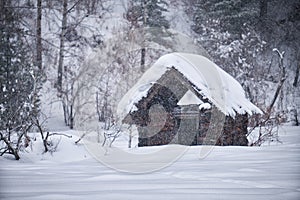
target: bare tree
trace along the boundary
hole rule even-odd
[[[281,91],[284,83],[287,77],[286,76],[286,69],[284,63],[283,65],[284,56],[284,52],[281,52],[276,48],[272,50],[278,55],[279,61],[279,67],[281,71],[281,74],[279,78],[278,84],[272,99],[269,105],[264,112],[264,113],[260,118],[256,119],[255,125],[253,127],[248,133],[248,136],[252,133],[254,129],[258,128],[258,136],[256,140],[251,144],[249,145],[254,146],[259,146],[265,142],[268,141],[274,141],[274,140],[279,142],[278,130],[278,126],[281,122],[280,118],[282,117],[278,114],[274,116],[272,111]]]
[[[35,119],[34,118],[33,123],[38,129],[41,135],[41,138],[43,143],[44,149],[43,153],[47,153],[48,152],[52,153],[55,152],[59,144],[59,141],[55,143],[56,142],[51,141],[50,137],[57,135],[64,136],[68,138],[73,138],[71,137],[73,136],[62,133],[51,133],[48,131],[44,131],[42,123],[40,123],[39,119]]]
[[[281,76],[280,76],[278,85],[272,100],[269,106],[268,107],[266,112],[268,116],[271,115],[271,111],[279,95],[283,85],[287,77],[286,76],[286,70],[284,64],[283,65],[284,52],[280,52],[279,50],[275,48],[273,51],[277,53],[279,58],[279,67],[281,70]]]
[[[72,0],[63,0],[62,4],[58,4],[62,7],[61,11],[62,15],[60,28],[58,56],[57,75],[57,80],[55,84],[58,94],[63,106],[64,120],[66,125],[73,129],[76,122],[76,114],[83,102],[79,105],[78,95],[88,83],[83,83],[81,79],[84,76],[86,68],[84,65],[84,60],[86,55],[87,49],[98,47],[102,44],[101,37],[98,35],[101,35],[101,19],[110,9],[111,4],[105,4],[110,0],[92,0],[88,1]],[[97,21],[97,26],[88,24],[86,18],[90,15],[98,15],[98,18],[91,18]],[[83,27],[88,32],[93,36],[87,36],[78,30]],[[77,11],[75,16],[73,11]],[[89,101],[92,99],[87,99],[85,100]]]
[[[108,145],[110,148],[115,141],[121,134],[121,129],[120,127],[116,127],[116,125],[114,124],[112,125],[108,128],[109,129],[103,132],[104,139],[102,145],[103,146],[105,146],[108,141],[109,143]]]

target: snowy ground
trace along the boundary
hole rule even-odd
[[[282,144],[274,144],[261,147],[214,147],[210,154],[199,160],[200,147],[189,147],[187,152],[178,160],[167,167],[151,173],[136,174],[118,172],[105,166],[93,158],[86,150],[83,145],[74,145],[75,136],[70,139],[63,137],[57,152],[52,155],[48,154],[39,154],[37,150],[24,154],[20,162],[0,157],[0,199],[23,200],[43,199],[47,200],[74,199],[144,199],[232,199],[300,199],[300,127],[284,127],[280,128]],[[146,155],[150,148],[139,148],[134,150]],[[152,147],[152,149],[158,150],[165,147]],[[74,134],[70,130],[69,134]]]

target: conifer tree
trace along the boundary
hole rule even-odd
[[[203,24],[214,23],[213,21],[218,21],[218,28],[222,31],[227,31],[234,34],[237,34],[241,32],[241,27],[246,23],[249,25],[254,25],[258,23],[259,17],[259,2],[256,0],[245,1],[241,0],[229,0],[225,1],[221,0],[212,0],[208,1],[202,0],[198,0],[195,5],[196,9],[194,16],[194,24],[193,28],[196,32],[201,30],[200,26]]]
[[[160,0],[132,0],[126,15],[127,20],[131,23],[131,28],[140,28],[144,33],[144,39],[141,50],[141,69],[142,73],[145,69],[146,46],[145,46],[146,40],[150,40],[154,41],[158,43],[163,43],[162,38],[171,35],[165,31],[170,27],[170,25],[164,14],[167,10],[168,4],[166,1]],[[147,39],[146,34],[150,32],[150,39]]]
[[[30,58],[28,47],[24,41],[24,36],[25,32],[20,25],[20,16],[16,9],[13,8],[13,1],[0,1],[0,70],[0,139],[0,155],[3,155],[4,153],[13,154],[18,161],[19,157],[18,152],[21,147],[22,139],[32,125],[31,118],[38,113],[38,98],[35,98],[33,92],[35,85],[34,76],[36,71]]]
[[[167,9],[168,3],[162,0],[132,0],[131,4],[126,14],[127,18],[132,24],[135,27],[149,27],[153,28],[155,27],[160,28],[164,28],[168,29],[170,26],[169,22],[163,14],[168,11]]]

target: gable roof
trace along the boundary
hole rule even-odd
[[[189,105],[194,104],[199,105],[205,103],[200,99],[190,90],[188,90],[182,98],[178,101],[177,105],[181,105],[179,106],[185,105]]]
[[[254,105],[245,97],[245,93],[241,85],[231,76],[208,59],[200,55],[183,53],[172,53],[163,56],[157,60],[154,65],[147,70],[139,80],[122,98],[118,105],[118,115],[123,119],[127,114],[136,110],[135,104],[139,102],[142,98],[147,96],[149,90],[158,79],[169,70],[174,68],[193,84],[194,91],[206,98],[222,112],[227,115],[235,117],[236,113],[243,114],[247,113],[251,115],[254,113],[262,113],[261,110]]]

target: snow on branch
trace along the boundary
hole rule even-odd
[[[280,52],[277,48],[273,48],[273,52],[277,52],[281,60],[282,59],[283,59],[285,52],[285,51]]]

